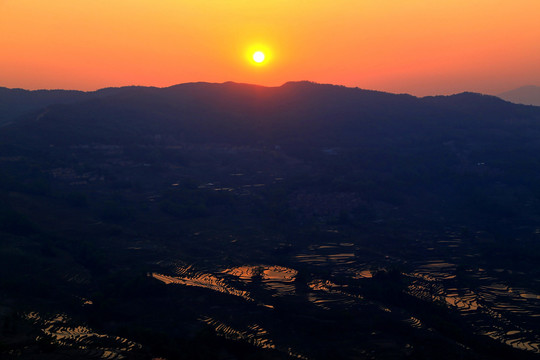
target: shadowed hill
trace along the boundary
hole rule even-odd
[[[70,103],[82,100],[88,95],[81,91],[51,90],[30,91],[19,89],[0,88],[0,124],[10,121],[30,111],[36,110],[49,105],[57,103]]]
[[[74,92],[42,94],[39,101],[78,102],[74,104],[52,105],[28,115],[17,123],[4,129],[3,135],[9,134],[5,141],[27,137],[38,144],[42,141],[51,144],[91,142],[146,142],[157,136],[173,138],[180,141],[249,143],[264,142],[285,145],[300,141],[322,146],[353,145],[363,141],[370,142],[391,138],[400,139],[405,137],[434,136],[452,138],[452,133],[460,128],[475,129],[481,132],[483,127],[507,127],[509,122],[533,125],[540,117],[538,109],[507,103],[495,97],[469,93],[447,96],[419,98],[338,86],[299,82],[287,83],[280,87],[266,87],[228,82],[223,84],[197,83],[182,84],[166,88],[151,88],[137,87],[106,89],[93,93]],[[19,97],[28,97],[30,93],[22,92]]]
[[[497,184],[521,184],[531,191],[528,181],[540,176],[536,154],[540,151],[540,108],[513,104],[495,97],[471,93],[423,98],[305,82],[291,82],[276,88],[234,83],[188,83],[165,88],[118,88],[103,96],[72,104],[50,105],[0,129],[0,149],[5,156],[46,154],[55,149],[54,159],[69,153],[69,148],[101,144],[127,148],[176,148],[196,145],[214,148],[253,147],[265,153],[277,148],[283,154],[319,167],[321,177],[336,176],[346,179],[351,184],[364,182],[390,188],[400,197],[413,188],[424,194],[429,187],[435,187],[434,194],[445,197],[488,184],[498,191]],[[340,154],[330,158],[324,154]]]
[[[32,91],[20,89],[12,89],[0,87],[0,125],[15,120],[26,113],[33,111],[55,104],[71,104],[89,99],[112,95],[119,92],[126,93],[138,87],[107,88],[91,92],[87,92],[72,90],[38,90]]]
[[[231,83],[188,83],[165,88],[136,87],[108,89],[90,93],[12,91],[12,102],[26,112],[0,128],[0,273],[11,275],[0,277],[0,356],[18,351],[31,359],[47,350],[53,359],[64,354],[98,354],[106,337],[99,335],[90,340],[78,321],[127,345],[125,339],[142,345],[128,352],[120,343],[111,343],[111,350],[127,358],[348,359],[361,356],[385,359],[494,359],[537,358],[539,320],[529,315],[538,313],[539,278],[540,162],[540,108],[509,103],[495,97],[470,93],[424,98],[306,82],[291,82],[275,88]],[[56,321],[52,328],[48,322],[24,323],[32,317],[3,316],[5,303],[16,316],[20,309],[72,315],[73,326]],[[21,105],[40,94],[43,105]],[[73,332],[72,343],[55,342]],[[56,328],[58,332],[41,338],[36,335]],[[32,334],[16,343],[22,332]]]

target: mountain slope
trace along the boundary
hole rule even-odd
[[[232,83],[218,84],[200,83],[184,84],[166,88],[121,88],[106,96],[100,90],[99,97],[72,105],[54,105],[28,116],[26,120],[7,129],[5,133],[38,134],[41,141],[52,135],[48,141],[74,142],[81,141],[111,141],[115,137],[130,137],[133,142],[156,135],[165,135],[188,141],[267,141],[277,143],[289,143],[299,136],[333,146],[337,143],[354,143],[359,137],[369,141],[372,135],[402,137],[407,134],[414,137],[423,132],[430,133],[448,131],[448,127],[505,126],[503,121],[530,121],[539,117],[537,110],[510,104],[493,97],[469,93],[443,97],[416,98],[408,95],[399,95],[327,85],[302,82],[288,84],[274,88]],[[61,133],[69,133],[69,136],[55,136]]]
[[[20,89],[12,89],[0,87],[0,125],[12,121],[29,112],[38,110],[53,104],[69,104],[100,97],[113,95],[120,92],[125,93],[136,87],[111,88],[107,88],[96,91],[88,92],[69,90],[39,90],[31,91]]]
[[[493,359],[538,358],[540,282],[538,228],[540,217],[540,140],[540,108],[513,104],[495,97],[469,93],[423,98],[296,81],[276,88],[234,83],[191,83],[162,88],[116,88],[67,104],[49,103],[0,128],[0,273],[11,275],[0,277],[0,356],[18,354],[30,359],[48,350],[52,359],[67,354],[84,358],[117,354],[128,358],[347,359],[362,357],[385,359]]]
[[[540,109],[533,107],[513,104],[492,96],[469,93],[446,96],[419,98],[337,86],[298,82],[276,87],[266,87],[244,84],[189,83],[166,88],[137,88],[117,89],[113,94],[73,104],[50,106],[3,127],[0,132],[0,149],[5,156],[17,157],[26,154],[45,163],[71,164],[74,149],[96,149],[101,146],[117,149],[124,162],[157,161],[163,169],[174,165],[169,161],[175,157],[193,165],[200,161],[198,153],[185,153],[190,147],[220,152],[240,148],[248,148],[270,156],[285,156],[306,165],[298,169],[311,168],[313,178],[341,178],[351,189],[361,185],[363,196],[377,200],[379,196],[409,203],[413,214],[423,207],[418,205],[432,197],[442,197],[454,205],[443,208],[442,204],[430,203],[439,212],[472,220],[469,213],[481,210],[489,214],[483,221],[488,222],[501,215],[523,213],[530,221],[533,217],[524,206],[527,196],[535,198],[535,191],[528,182],[540,176],[537,155],[540,150]],[[199,167],[200,175],[212,181],[213,168],[221,165],[211,162]],[[472,201],[477,190],[485,195],[465,211],[458,211],[459,202]],[[271,171],[294,173],[286,161]],[[511,191],[516,184],[522,186],[522,192]],[[418,191],[416,197],[407,197],[410,190]],[[233,161],[247,162],[239,158]]]

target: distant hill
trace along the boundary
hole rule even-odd
[[[33,137],[37,140],[65,143],[128,141],[139,142],[157,135],[165,135],[178,141],[212,141],[241,143],[262,141],[298,146],[298,141],[316,143],[321,146],[354,145],[361,141],[369,142],[424,135],[450,138],[453,129],[503,125],[506,119],[539,118],[539,111],[505,102],[496,97],[470,93],[424,98],[307,82],[291,82],[278,87],[266,87],[228,82],[223,84],[201,83],[188,83],[165,88],[132,87],[100,90],[92,93],[70,92],[28,92],[20,90],[2,90],[9,95],[0,97],[10,108],[5,117],[22,114],[24,105],[27,112],[34,111],[2,133]],[[47,109],[38,110],[41,104]]]
[[[379,185],[388,182],[385,191],[391,188],[399,198],[414,188],[423,193],[428,189],[438,196],[447,197],[450,189],[456,194],[472,188],[472,178],[475,187],[498,191],[500,183],[513,184],[540,177],[537,155],[540,150],[540,108],[510,103],[497,97],[471,93],[424,98],[307,82],[290,82],[278,87],[267,87],[229,82],[221,84],[207,83],[188,83],[165,88],[129,87],[105,91],[71,104],[56,104],[28,113],[17,120],[0,128],[0,152],[5,156],[47,156],[46,163],[71,162],[72,149],[92,148],[104,145],[125,150],[126,157],[135,156],[133,162],[140,161],[140,153],[152,152],[144,149],[165,149],[182,154],[178,149],[205,148],[220,152],[224,149],[253,148],[268,154],[277,148],[280,154],[307,164],[325,164],[350,184],[359,183],[380,184],[366,193],[375,194]],[[199,155],[185,154],[178,157],[193,164]],[[204,172],[220,164],[206,166]]]
[[[68,104],[99,97],[111,95],[120,92],[125,92],[135,87],[111,88],[107,88],[96,91],[88,92],[69,90],[36,90],[32,91],[20,89],[12,89],[0,87],[0,125],[16,119],[23,114],[40,109],[53,104]]]
[[[531,105],[540,106],[540,86],[524,86],[519,88],[502,93],[497,96],[511,102],[519,104]]]
[[[79,91],[53,90],[47,90],[31,91],[20,89],[16,89],[0,88],[0,124],[7,122],[27,112],[41,108],[51,104],[60,103],[71,103],[83,99],[86,95],[86,93]]]

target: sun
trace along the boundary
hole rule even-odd
[[[264,62],[265,60],[265,54],[261,51],[255,51],[252,56],[254,62],[259,63],[259,64]]]
[[[274,63],[274,53],[273,49],[266,44],[261,42],[257,42],[245,48],[244,54],[245,58],[250,64],[256,68],[265,68],[266,66]]]

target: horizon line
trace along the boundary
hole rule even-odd
[[[400,95],[408,95],[420,98],[438,96],[449,96],[466,93],[474,93],[483,95],[494,96],[502,95],[508,92],[514,91],[519,89],[532,87],[537,88],[537,85],[525,85],[497,94],[491,94],[467,90],[448,94],[433,94],[420,96],[405,92],[394,92],[382,90],[362,88],[358,86],[350,86],[341,84],[327,83],[322,83],[310,80],[293,80],[284,82],[280,85],[274,86],[264,85],[251,83],[239,82],[230,80],[222,82],[200,81],[191,81],[182,83],[178,83],[166,86],[140,85],[130,84],[132,85],[112,86],[108,86],[91,90],[52,88],[27,89],[19,87],[8,87],[0,86],[0,88],[11,90],[19,90],[32,92],[37,91],[69,91],[91,93],[109,89],[134,88],[142,88],[165,89],[177,86],[199,84],[220,85],[233,84],[266,88],[279,88],[289,84],[307,83],[317,85],[323,85],[341,87],[352,89],[357,89],[391,94]]]

